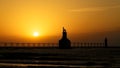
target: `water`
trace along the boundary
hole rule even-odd
[[[11,68],[56,68],[60,67],[65,68],[97,68],[95,67],[100,68],[113,68],[117,67],[116,68],[120,67],[120,48],[81,48],[65,49],[48,48],[0,48],[0,68],[6,68],[4,67]]]

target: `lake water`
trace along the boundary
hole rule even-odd
[[[60,67],[65,68],[119,68],[120,66],[120,48],[79,48],[65,49],[49,48],[0,48],[0,68],[59,68],[57,67],[62,68]]]

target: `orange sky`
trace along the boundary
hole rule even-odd
[[[76,36],[74,35],[81,35],[81,36],[85,34],[104,32],[111,31],[119,30],[120,26],[120,0],[0,0],[0,38],[3,40],[0,40],[1,41],[5,40],[3,41],[16,41],[17,38],[17,41],[25,40],[30,41],[37,40],[38,42],[38,39],[45,42],[46,40],[44,39],[49,38],[48,41],[52,39],[49,39],[54,37],[55,38],[51,41],[57,40],[60,38],[63,25],[66,28],[70,38],[72,38],[72,40],[77,40],[73,38]],[[34,37],[33,36],[33,32],[39,32],[40,34],[40,36],[36,38]]]

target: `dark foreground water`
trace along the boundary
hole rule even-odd
[[[0,68],[120,68],[120,48],[79,48],[65,49],[49,48],[0,48]]]

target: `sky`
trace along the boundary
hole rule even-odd
[[[73,41],[83,41],[101,40],[105,38],[103,37],[107,37],[111,40],[115,42],[113,43],[119,44],[120,38],[119,34],[120,34],[120,10],[120,0],[0,0],[0,41],[3,42],[48,42],[59,42],[57,41],[61,38],[62,32],[62,27],[65,27],[68,33],[68,37]],[[34,32],[38,32],[39,34],[39,36],[38,37],[34,37],[33,34]]]

